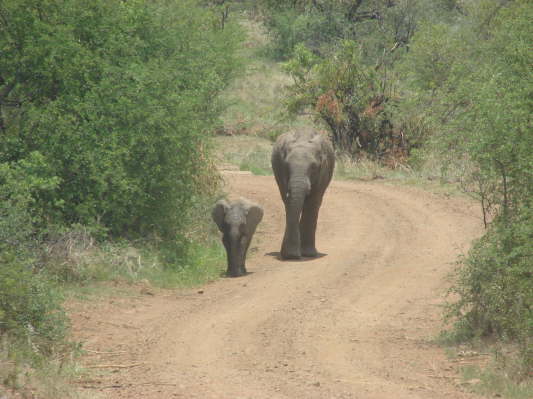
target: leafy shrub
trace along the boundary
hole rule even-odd
[[[65,316],[60,306],[60,298],[44,277],[35,272],[25,263],[9,252],[3,252],[0,256],[0,334],[7,334],[19,338],[30,351],[39,354],[50,354],[59,343],[63,342],[68,324]]]
[[[286,59],[292,56],[293,52],[298,45],[304,44],[308,47],[318,52],[327,44],[333,42],[335,38],[340,37],[341,25],[342,20],[339,20],[337,15],[326,15],[310,11],[301,13],[297,11],[289,9],[275,12],[268,20],[267,24],[269,28],[273,33],[274,37],[270,44],[270,52],[273,57],[277,59]]]
[[[502,221],[496,222],[484,236],[477,241],[457,271],[456,282],[452,290],[460,299],[449,306],[447,316],[456,319],[456,334],[461,334],[469,338],[478,337],[496,336],[508,342],[517,342],[522,356],[525,370],[533,368],[533,357],[531,351],[533,332],[533,271],[531,267],[533,231],[533,212],[529,209],[513,218],[513,224],[507,224]]]
[[[315,118],[328,126],[337,149],[356,155],[360,150],[381,158],[394,149],[401,149],[406,146],[406,141],[402,135],[395,133],[391,119],[391,115],[384,103],[392,100],[394,88],[393,80],[389,80],[386,71],[366,66],[362,60],[361,52],[356,43],[352,41],[344,41],[335,53],[327,59],[317,57],[305,47],[298,46],[292,59],[286,63],[286,69],[294,79],[294,84],[288,88],[289,92],[287,101],[289,112],[296,114],[302,111],[311,112]]]
[[[37,197],[44,198],[57,187],[58,179],[49,177],[50,173],[41,154],[35,151],[19,161],[0,163],[0,364],[0,385],[16,386],[21,382],[20,378],[22,374],[28,374],[28,367],[40,364],[44,359],[69,347],[65,339],[68,326],[67,319],[60,306],[61,298],[40,268],[42,259],[41,239],[44,233],[37,228],[46,226],[43,214],[37,211],[35,205]]]
[[[267,25],[274,37],[273,49],[274,55],[281,59],[289,58],[297,45],[303,45],[322,56],[328,56],[339,42],[346,40],[357,41],[362,47],[366,64],[375,64],[389,49],[407,46],[420,21],[431,19],[447,20],[456,7],[453,1],[443,0],[428,2],[417,0],[396,2],[376,0],[349,1],[339,0],[311,0],[295,1],[261,0],[257,2]]]
[[[448,21],[458,7],[455,3],[445,0],[432,2],[414,1],[388,2],[366,0],[354,2],[338,1],[308,1],[286,2],[275,0],[261,0],[260,4],[268,27],[273,34],[275,55],[279,58],[289,58],[286,69],[296,80],[290,88],[288,106],[293,115],[301,111],[310,113],[329,128],[335,145],[339,150],[359,156],[362,152],[384,161],[392,166],[403,164],[412,148],[418,148],[424,144],[431,131],[425,128],[418,115],[404,117],[399,105],[400,96],[397,90],[402,82],[394,66],[408,53],[412,37],[424,21]]]
[[[31,0],[9,0],[1,3],[0,46],[3,55],[0,59],[0,95],[1,119],[0,163],[22,163],[37,151],[41,155],[48,179],[53,179],[57,185],[51,190],[32,193],[32,208],[50,223],[67,226],[76,223],[89,226],[100,225],[113,234],[145,235],[153,233],[171,240],[180,230],[184,214],[191,206],[194,196],[202,192],[201,177],[213,171],[206,166],[205,134],[214,124],[221,109],[215,97],[227,84],[238,68],[234,56],[239,33],[231,24],[221,28],[216,16],[192,1],[168,2],[113,2],[97,0],[88,7],[82,0],[43,1]]]
[[[131,267],[126,248],[116,249],[116,256],[98,263],[108,254],[93,249],[94,238],[137,238],[172,247],[174,257],[165,260],[182,262],[192,251],[177,244],[187,240],[185,228],[196,209],[197,198],[209,195],[218,183],[206,143],[208,132],[216,123],[221,110],[217,97],[240,68],[235,54],[241,31],[233,24],[220,25],[219,16],[189,0],[177,2],[114,1],[50,0],[6,0],[0,2],[0,191],[0,334],[3,360],[9,358],[8,365],[0,374],[3,383],[15,384],[22,368],[29,375],[28,367],[64,348],[68,324],[60,305],[61,298],[54,288],[57,282],[74,282],[80,285],[88,281],[130,274],[141,277],[140,268]],[[142,270],[146,275],[157,274],[159,265]],[[213,259],[203,262],[213,267]]]
[[[43,224],[43,215],[35,209],[36,197],[46,198],[58,185],[58,178],[49,177],[50,173],[43,156],[37,152],[29,154],[28,158],[13,163],[0,163],[0,252],[7,251],[21,258],[26,258],[35,253],[39,238],[36,227]]]
[[[407,60],[421,110],[425,110],[433,132],[439,132],[436,141],[448,165],[465,165],[465,187],[479,198],[487,223],[493,218],[485,236],[481,238],[463,261],[454,290],[459,296],[459,300],[451,305],[449,315],[455,318],[458,333],[467,336],[491,336],[518,343],[526,366],[531,367],[531,339],[533,335],[532,303],[531,246],[533,239],[533,194],[531,114],[533,110],[533,80],[530,70],[533,58],[529,45],[533,40],[530,22],[533,17],[533,4],[522,0],[505,4],[484,0],[470,4],[467,15],[452,26],[439,25],[425,28],[413,41],[412,51]]]

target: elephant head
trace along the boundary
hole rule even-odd
[[[222,241],[226,250],[227,258],[227,274],[232,277],[237,277],[246,274],[246,270],[245,263],[247,251],[254,233],[263,216],[263,209],[258,205],[248,200],[243,198],[229,203],[225,200],[218,201],[212,211],[212,217],[219,229],[223,234]]]
[[[283,259],[296,259],[302,256],[312,257],[318,254],[315,244],[315,235],[319,209],[321,204],[323,195],[331,180],[335,162],[333,148],[327,136],[314,131],[303,130],[305,131],[290,132],[280,136],[274,146],[272,156],[272,165],[274,173],[286,211],[286,226],[280,254]]]

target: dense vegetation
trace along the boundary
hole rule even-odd
[[[523,357],[525,374],[533,365],[533,255],[531,243],[533,239],[533,129],[531,117],[533,109],[533,77],[531,73],[533,30],[530,23],[533,17],[533,7],[530,2],[516,1],[505,7],[498,3],[495,8],[477,9],[473,23],[471,17],[460,31],[454,31],[448,27],[440,27],[440,34],[445,33],[439,46],[444,47],[443,38],[456,46],[453,59],[448,58],[447,73],[431,94],[426,90],[418,100],[427,103],[427,95],[439,97],[438,103],[432,108],[436,124],[441,120],[438,140],[440,149],[447,152],[445,159],[451,164],[467,160],[467,189],[476,195],[482,206],[486,222],[490,224],[487,234],[476,243],[458,273],[458,283],[454,291],[460,294],[460,299],[449,311],[458,319],[458,333],[470,336],[496,336],[504,340],[517,342]],[[428,51],[423,40],[412,51],[418,63]],[[440,51],[433,47],[433,57]],[[427,58],[423,70],[429,66]]]
[[[355,158],[368,157],[389,165],[405,164],[412,168],[423,168],[427,156],[439,159],[443,175],[457,174],[464,189],[478,199],[483,210],[487,231],[463,260],[453,290],[460,300],[449,305],[448,315],[456,321],[455,335],[461,339],[491,336],[517,345],[522,365],[515,377],[524,378],[533,365],[533,264],[531,246],[533,239],[533,129],[531,117],[533,109],[533,54],[530,47],[533,42],[533,3],[523,0],[445,0],[428,2],[414,0],[292,1],[262,0],[259,7],[274,39],[270,49],[271,55],[282,60],[293,79],[286,98],[289,114],[310,114],[329,131],[339,151],[348,153]]]
[[[182,210],[187,209],[197,189],[193,175],[201,176],[206,167],[199,152],[203,133],[212,126],[217,110],[216,95],[225,85],[233,72],[232,47],[235,43],[227,29],[222,32],[214,28],[216,21],[206,17],[205,11],[184,2],[165,7],[144,2],[96,2],[90,7],[79,1],[3,1],[1,78],[2,130],[3,136],[0,162],[10,168],[3,173],[18,174],[18,181],[31,181],[27,188],[33,199],[31,209],[47,223],[93,225],[113,234],[145,234],[152,232],[171,238],[180,228]]]
[[[267,22],[275,38],[271,51],[275,57],[288,60],[285,67],[295,80],[287,100],[290,113],[297,114],[305,110],[327,126],[338,149],[354,155],[366,155],[380,159],[406,157],[412,148],[420,147],[424,130],[410,128],[419,122],[416,118],[396,112],[401,103],[402,77],[397,66],[408,53],[413,36],[421,23],[450,20],[454,13],[455,3],[445,0],[431,2],[417,1],[385,1],[381,0],[353,1],[299,1],[290,3],[272,0],[262,2]]]
[[[242,35],[231,20],[233,10],[246,9],[265,24],[271,37],[266,56],[279,61],[292,79],[285,98],[288,116],[308,115],[330,132],[338,151],[356,159],[369,158],[384,165],[423,169],[428,158],[439,160],[443,176],[458,175],[464,189],[480,201],[488,230],[461,262],[453,290],[459,299],[450,305],[448,314],[455,322],[455,337],[466,339],[491,336],[517,346],[522,368],[514,375],[522,379],[533,366],[533,274],[531,243],[533,239],[533,132],[531,120],[533,102],[532,3],[526,0],[296,0],[290,1],[172,0],[86,1],[78,0],[0,0],[0,336],[3,343],[0,359],[15,363],[53,355],[63,348],[68,322],[62,311],[57,284],[66,281],[84,282],[98,274],[109,276],[123,263],[74,257],[75,249],[98,242],[102,249],[120,242],[120,248],[142,243],[156,249],[154,258],[162,258],[166,274],[154,277],[168,282],[183,277],[183,265],[206,261],[190,259],[196,248],[187,227],[192,216],[206,213],[202,206],[216,185],[206,134],[217,126],[222,107],[218,97],[240,68],[236,53]],[[1,382],[12,384],[16,376],[0,369]]]
[[[76,236],[92,241],[136,239],[162,247],[168,263],[177,263],[187,255],[186,240],[188,218],[216,183],[206,144],[207,133],[217,122],[221,109],[217,97],[240,69],[235,53],[241,35],[234,25],[220,23],[219,14],[211,9],[210,4],[198,4],[194,1],[120,1],[96,0],[89,3],[79,0],[0,0],[0,335],[20,338],[35,353],[50,352],[50,346],[65,334],[66,323],[59,306],[60,297],[54,294],[50,280],[65,281],[80,275],[79,271],[66,272],[65,259],[56,259],[53,249]]]

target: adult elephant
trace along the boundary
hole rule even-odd
[[[286,226],[280,253],[283,259],[297,259],[301,257],[314,257],[318,254],[315,244],[315,235],[319,210],[323,196],[331,180],[335,162],[334,151],[331,143],[326,135],[313,130],[300,130],[289,132],[279,136],[274,146],[271,160],[274,173],[285,208],[286,214]]]

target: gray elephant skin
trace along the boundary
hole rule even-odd
[[[226,250],[227,258],[227,275],[233,277],[241,276],[246,274],[246,268],[245,264],[247,252],[254,233],[263,216],[263,209],[258,205],[244,198],[235,201],[229,202],[225,200],[221,200],[217,202],[212,211],[212,217],[219,229],[223,234],[222,241]]]
[[[272,167],[286,211],[286,225],[280,253],[282,259],[298,259],[302,257],[316,257],[318,254],[315,243],[315,235],[319,211],[324,194],[331,180],[335,164],[335,157],[333,147],[330,140],[326,135],[313,130],[300,130],[293,132],[289,132],[279,136],[273,148],[272,157]]]

